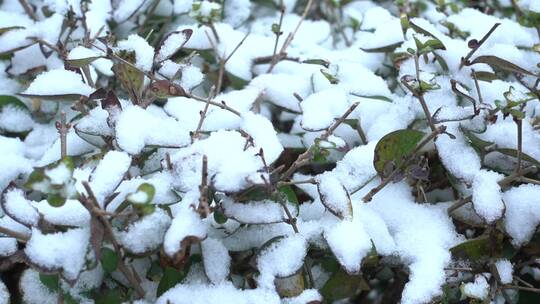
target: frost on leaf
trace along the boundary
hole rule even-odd
[[[34,81],[30,85],[22,94],[28,96],[33,96],[45,98],[60,98],[62,97],[76,99],[80,96],[88,96],[94,91],[91,87],[84,83],[81,75],[74,72],[62,69],[55,69],[38,75]]]
[[[286,277],[292,275],[302,267],[305,256],[307,252],[307,246],[306,241],[302,236],[296,235],[277,239],[264,246],[263,247],[257,258],[257,267],[260,273],[258,280],[259,285],[265,288],[273,288],[274,284],[273,280],[277,277]]]
[[[201,220],[199,216],[194,210],[188,206],[182,208],[175,216],[172,221],[170,226],[165,234],[163,244],[166,255],[172,256],[181,250],[185,250],[186,246],[193,242],[197,243],[206,238],[207,234],[207,228],[205,223]]]
[[[362,224],[357,220],[342,220],[333,226],[326,229],[324,234],[330,248],[340,263],[348,273],[355,273],[359,272],[362,260],[370,251],[373,245],[369,236],[365,231]]]
[[[26,246],[24,251],[30,262],[38,267],[47,271],[56,271],[60,270],[65,278],[72,281],[76,280],[79,274],[82,270],[84,266],[86,253],[90,235],[88,229],[84,228],[69,229],[68,231],[45,234],[37,228],[33,228],[31,237]]]
[[[218,284],[226,280],[229,274],[229,269],[231,265],[231,259],[228,252],[227,248],[223,245],[221,241],[212,238],[208,238],[201,243],[201,247],[205,272],[210,281],[215,284]]]
[[[336,177],[331,174],[327,173],[319,176],[319,180],[317,184],[320,197],[321,201],[328,210],[332,213],[338,217],[342,219],[352,219],[352,205],[350,195],[346,189]]]

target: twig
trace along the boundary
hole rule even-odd
[[[537,170],[536,166],[531,166],[519,171],[520,172],[515,172],[501,180],[498,183],[501,188],[505,188],[509,186],[513,181],[518,181],[525,175],[531,173],[538,171]],[[468,196],[460,199],[450,206],[447,210],[447,214],[451,214],[456,210],[468,203],[472,201],[472,195]]]
[[[0,233],[5,235],[9,237],[12,237],[23,243],[27,242],[29,239],[29,237],[19,232],[0,226]]]
[[[483,103],[483,99],[479,85],[479,82],[476,75],[476,71],[473,69],[471,69],[472,73],[473,80],[474,80],[477,93],[478,97],[478,101],[479,105],[482,105]],[[475,106],[475,114],[476,112],[476,104]]]
[[[528,282],[522,279],[518,276],[513,276],[515,280],[519,281],[519,282],[528,287],[534,288],[534,286]]]
[[[144,298],[145,292],[143,288],[142,288],[134,275],[125,264],[123,260],[124,256],[122,252],[121,246],[116,239],[114,232],[111,225],[105,216],[99,212],[101,209],[95,196],[88,182],[84,180],[82,183],[88,195],[88,200],[86,197],[82,197],[81,201],[94,217],[95,216],[102,223],[105,232],[109,238],[118,256],[118,268],[124,275],[129,282],[133,287],[140,298]]]
[[[412,87],[407,83],[403,77],[401,81],[404,86],[418,99],[421,105],[427,119],[427,120],[432,132],[436,132],[436,127],[434,123],[433,118],[430,112],[424,97],[424,93],[420,91],[418,91]],[[418,53],[414,56],[416,79],[420,87],[421,80],[420,77],[420,73]]]
[[[464,58],[462,58],[459,69],[460,69],[465,65],[469,63],[469,60],[474,54],[490,36],[501,23],[495,23],[489,31],[483,37],[471,50]]]
[[[522,162],[522,120],[518,118],[517,118],[513,120],[515,120],[517,127],[517,165],[515,170],[517,174],[521,170]]]
[[[292,185],[307,184],[315,184],[317,183],[315,179],[314,178],[310,178],[310,179],[298,181],[290,180],[292,181],[281,181],[277,183],[277,187],[288,186]]]
[[[312,156],[313,150],[316,144],[314,142],[305,152],[298,156],[294,163],[290,166],[288,170],[284,172],[281,176],[281,180],[287,180],[299,168],[309,163]],[[335,123],[326,130],[326,132],[321,135],[318,139],[323,141],[328,139],[328,138],[335,130],[338,126],[342,124],[345,120],[356,108],[359,104],[359,102],[355,102],[339,119],[337,119]]]
[[[33,20],[36,21],[38,21],[38,19],[29,3],[28,4],[27,0],[19,0],[19,2],[28,16]]]
[[[63,110],[60,114],[60,122],[57,121],[56,124],[55,124],[60,137],[61,153],[61,158],[63,158],[67,156],[67,134],[71,126],[71,124],[66,123],[66,114]]]
[[[490,266],[490,270],[499,286],[503,286],[502,280],[499,273],[497,268],[495,264],[491,262]],[[501,290],[504,300],[505,299],[507,303],[512,303],[512,302],[509,297],[504,290]]]
[[[204,109],[198,114],[200,114],[200,118],[196,129],[192,136],[192,141],[196,138],[198,137],[207,114],[208,109],[210,104],[211,96],[213,96],[213,95],[215,91],[215,87],[213,86],[210,90]]]
[[[253,64],[257,65],[259,64],[263,64],[272,62],[273,56],[261,56],[263,57],[258,57],[253,60]],[[297,62],[300,62],[300,58],[298,57],[288,57],[286,52],[281,56],[277,56],[280,57],[279,60],[285,60]]]
[[[283,0],[281,0],[280,3],[280,17],[278,25],[277,32],[274,32],[276,36],[271,63],[268,71],[271,71],[270,67],[274,66],[277,62],[277,50],[280,38],[283,33],[281,30],[284,16],[285,12],[285,7],[283,3]]]
[[[85,65],[81,67],[81,69],[86,79],[87,83],[90,87],[95,88],[95,85],[91,75],[90,70],[88,65]]]
[[[301,18],[295,28],[293,32],[289,33],[289,34],[286,39],[279,52],[279,57],[284,56],[282,55],[286,54],[286,50],[293,40],[301,25],[305,19],[313,3],[313,0],[308,0],[308,2],[302,15]],[[271,73],[273,69],[277,63],[277,59],[274,63],[271,63],[267,71],[267,73]]]
[[[378,186],[370,190],[361,200],[366,203],[372,200],[373,196],[375,195],[387,185],[391,182],[398,173],[401,172],[402,168],[410,163],[414,158],[417,152],[419,151],[427,144],[436,137],[446,131],[446,126],[439,126],[430,134],[417,144],[416,148],[412,151],[410,155],[406,158],[401,166],[393,170],[391,174],[384,179]]]
[[[521,286],[511,285],[504,285],[500,287],[506,289],[513,289],[525,291],[529,291],[535,293],[540,293],[540,289],[538,288],[525,287]]]
[[[526,183],[534,184],[536,185],[540,185],[540,181],[534,179],[521,176],[522,177],[517,178],[516,181]]]
[[[233,113],[238,116],[241,116],[241,113],[238,111],[230,107],[223,101],[221,103],[214,101],[210,101],[206,98],[200,97],[186,92],[186,97],[191,98],[195,100],[207,103],[211,105],[216,106],[222,109],[227,110]]]
[[[200,214],[202,218],[206,218],[210,213],[210,209],[208,203],[208,186],[207,182],[208,178],[208,163],[207,156],[203,154],[202,165],[202,170],[201,183],[199,187],[200,194],[199,201],[199,205],[197,210],[199,214]]]

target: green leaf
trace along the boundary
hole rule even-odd
[[[286,198],[288,202],[292,203],[295,207],[298,214],[299,208],[299,202],[297,197],[296,194],[291,186],[280,186],[282,187],[278,187],[278,191],[282,193]]]
[[[481,151],[483,151],[488,147],[494,144],[493,142],[489,142],[481,139],[473,132],[464,128],[460,128],[472,146],[477,149]]]
[[[4,27],[0,28],[0,35],[12,30],[20,29],[24,29],[24,27],[20,26],[10,26],[8,27]]]
[[[0,110],[5,106],[11,105],[17,108],[23,109],[28,111],[29,110],[27,106],[22,101],[17,98],[13,96],[7,95],[0,95]]]
[[[249,188],[238,194],[234,196],[235,201],[239,202],[254,201],[258,201],[263,200],[269,198],[269,194],[266,187],[260,186],[253,186]]]
[[[40,273],[39,276],[40,282],[44,285],[52,292],[56,292],[59,290],[60,286],[60,279],[58,274],[44,274]]]
[[[280,28],[278,24],[277,23],[273,23],[271,27],[272,32],[277,35],[280,34]]]
[[[419,87],[422,92],[430,91],[440,89],[440,85],[436,83],[429,83],[425,81],[421,80],[420,81],[420,85]]]
[[[494,73],[482,71],[475,71],[474,75],[476,76],[477,80],[487,82],[491,82],[500,78]]]
[[[216,208],[213,214],[215,222],[219,224],[223,224],[227,222],[228,219],[222,211]]]
[[[282,297],[294,297],[300,295],[304,291],[305,285],[304,277],[302,271],[298,271],[298,272],[288,277],[282,278],[276,278],[274,282],[275,282],[276,290],[278,294]]]
[[[385,169],[388,163],[392,164],[394,168],[400,168],[404,163],[404,159],[408,157],[413,152],[420,141],[425,135],[425,133],[419,131],[408,129],[403,129],[392,132],[384,136],[377,144],[375,148],[374,162],[374,166],[379,175],[386,178]]]
[[[161,296],[165,292],[179,283],[185,278],[187,274],[183,271],[180,271],[174,268],[170,267],[166,267],[164,271],[163,275],[159,283],[157,290],[157,297]]]
[[[149,204],[153,199],[155,195],[155,187],[151,184],[147,183],[143,183],[138,187],[136,192],[128,195],[126,199],[130,202],[134,204]]]
[[[480,56],[474,59],[469,65],[473,65],[478,63],[482,63],[487,64],[493,68],[497,68],[509,72],[515,72],[527,75],[535,76],[534,74],[519,66],[504,59],[491,55],[484,56]]]
[[[102,56],[95,56],[93,57],[82,58],[76,59],[66,59],[66,63],[70,66],[76,68],[81,68],[88,65],[94,61],[98,59],[102,58]]]
[[[392,102],[393,100],[388,97],[380,95],[364,95],[353,93],[349,93],[352,95],[358,97],[377,100],[388,102]]]
[[[124,301],[122,301],[122,297],[120,292],[117,288],[112,290],[104,290],[96,291],[95,294],[94,301],[95,299],[95,304],[120,304]]]
[[[411,21],[409,21],[409,25],[418,33],[420,33],[426,36],[433,38],[431,39],[436,41],[434,42],[429,43],[438,47],[438,49],[446,50],[446,49],[443,43],[434,35],[428,31],[422,28]]]
[[[350,298],[363,291],[371,290],[366,280],[360,275],[350,275],[341,269],[332,275],[320,290],[321,293],[325,300],[330,302],[342,299]]]
[[[397,43],[391,44],[389,45],[371,48],[359,48],[363,51],[369,53],[381,53],[392,52],[404,42],[399,42]]]
[[[116,77],[120,82],[122,86],[134,101],[139,99],[144,81],[144,73],[138,69],[131,65],[119,62],[114,64],[112,69]],[[128,62],[134,64],[136,60],[135,51],[120,51],[116,55]]]
[[[494,151],[510,156],[517,158],[518,152],[516,149],[506,148],[498,148],[494,150]],[[529,162],[533,164],[538,167],[540,167],[540,162],[534,158],[527,154],[522,152],[521,154],[522,160]]]
[[[325,71],[326,70],[321,69],[320,71],[328,80],[331,84],[337,84],[339,81],[336,77]]]
[[[49,193],[47,197],[47,201],[49,204],[50,205],[54,207],[60,207],[64,205],[66,201],[66,198],[63,197],[58,194],[54,193]]]
[[[503,247],[503,240],[504,236],[502,234],[498,234],[493,238],[488,235],[482,235],[476,238],[468,240],[451,248],[450,251],[454,257],[463,259],[467,259],[471,261],[479,261],[484,259],[488,259],[502,252]]]
[[[321,65],[327,68],[328,68],[330,63],[326,60],[322,59],[309,59],[302,61],[302,63],[311,64]]]
[[[226,74],[229,81],[232,88],[239,90],[244,88],[248,83],[248,81],[244,79],[229,72],[226,73]]]
[[[113,250],[109,248],[105,247],[104,246],[101,250],[101,257],[100,259],[101,265],[103,269],[106,273],[111,273],[117,269],[118,263],[118,257],[117,253]]]
[[[294,191],[291,186],[282,186],[277,189],[286,196],[288,201],[296,205],[300,204],[299,203],[298,199],[295,192]]]

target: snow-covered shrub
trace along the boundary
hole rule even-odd
[[[538,170],[540,155],[540,1],[359,0],[0,0],[0,243],[0,303],[329,303],[342,300],[358,303],[537,303],[540,284],[540,178]]]

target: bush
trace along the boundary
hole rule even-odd
[[[0,0],[0,185],[1,194],[0,243],[0,303],[324,303],[538,303],[540,290],[540,175],[540,106],[540,5],[534,0],[504,1],[395,0],[391,1],[322,0],[124,0],[58,1]]]

